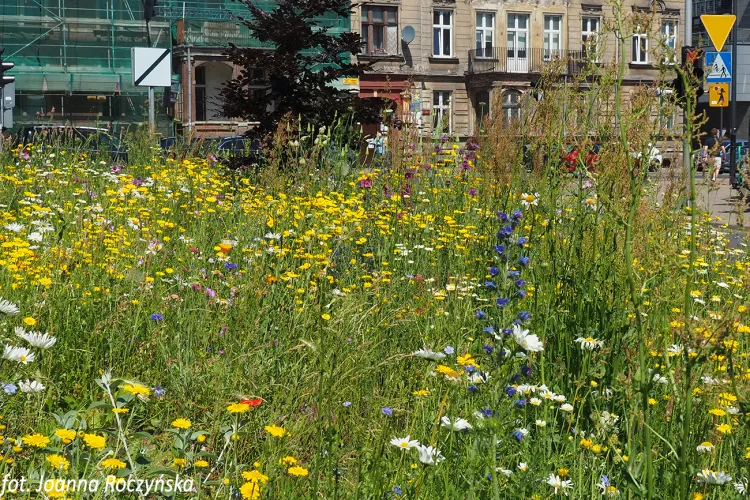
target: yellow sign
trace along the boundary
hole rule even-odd
[[[359,83],[359,79],[357,78],[343,78],[343,84],[346,85],[358,85]]]
[[[709,90],[709,105],[712,107],[728,107],[729,99],[729,83],[716,83],[710,85]]]
[[[718,52],[721,51],[736,20],[736,15],[701,15],[701,20],[713,44]]]

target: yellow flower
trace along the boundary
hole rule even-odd
[[[205,434],[200,434],[196,439],[196,440],[198,443],[202,443],[206,441],[207,438]]]
[[[579,443],[582,447],[587,449],[591,448],[592,444],[592,441],[588,439],[584,438],[582,438]]]
[[[30,317],[25,317],[23,320],[24,324],[31,327],[37,324],[37,322],[34,318]]]
[[[101,464],[102,467],[110,469],[120,469],[125,468],[127,464],[119,459],[113,458],[109,458],[102,461]]]
[[[269,426],[265,426],[264,429],[274,437],[278,438],[282,438],[283,437],[287,434],[286,430],[282,427],[280,427],[275,425],[271,425]]]
[[[715,408],[708,411],[711,414],[720,417],[722,417],[726,415],[726,412],[723,410],[721,409]]]
[[[321,317],[323,320],[328,321],[331,319],[331,315],[326,313],[327,314],[322,314]]]
[[[209,462],[204,460],[198,460],[194,462],[194,467],[199,468],[205,468],[209,466]]]
[[[723,434],[731,434],[731,430],[732,430],[731,426],[725,423],[717,426],[717,431],[718,431]]]
[[[564,477],[568,475],[569,473],[569,469],[565,468],[561,468],[560,470],[559,468],[559,475],[562,477]]]
[[[177,458],[173,459],[173,464],[178,467],[185,467],[186,463],[186,460],[183,458]]]
[[[70,464],[68,460],[62,456],[55,454],[46,456],[46,460],[54,469],[68,471]]]
[[[129,409],[125,408],[113,408],[112,411],[117,414],[124,414],[129,412]]]
[[[256,499],[260,497],[260,492],[261,488],[257,482],[247,482],[240,487],[240,493],[243,499]]]
[[[190,420],[182,418],[178,418],[171,423],[171,426],[178,429],[184,429],[182,430],[188,429],[190,428],[192,424],[191,424]]]
[[[695,492],[693,495],[693,500],[702,500],[704,499],[704,495],[698,492]]]
[[[294,466],[290,468],[289,468],[287,472],[291,475],[299,477],[304,477],[308,475],[308,470],[302,467],[298,466]]]
[[[241,476],[247,481],[258,483],[258,482],[263,483],[267,482],[269,478],[256,469],[251,471],[244,471]]]
[[[658,403],[657,402],[654,398],[649,398],[648,400],[648,404],[650,405],[654,405]]]
[[[447,366],[443,365],[439,365],[435,368],[437,372],[443,374],[447,377],[452,378],[459,378],[459,375],[457,371]]]
[[[84,434],[83,439],[86,445],[93,449],[101,450],[106,444],[106,437],[93,434]]]
[[[295,465],[298,463],[296,459],[297,458],[295,458],[291,456],[287,456],[280,459],[280,464],[285,465]]]
[[[429,390],[427,389],[422,389],[420,390],[414,391],[412,394],[419,397],[421,396],[425,396],[429,394]]]
[[[66,429],[60,429],[56,430],[54,435],[62,440],[64,444],[68,444],[72,442],[76,437],[76,433],[74,430]]]
[[[600,453],[602,451],[602,447],[600,445],[596,444],[591,447],[591,451],[596,454]]]
[[[24,444],[38,448],[42,448],[46,447],[49,443],[50,439],[40,434],[34,434],[30,435],[27,435],[21,438]]]
[[[150,393],[150,389],[142,385],[138,384],[130,384],[123,386],[123,390],[133,395],[140,396],[148,396]]]
[[[231,413],[243,413],[248,411],[249,410],[249,406],[244,404],[236,403],[231,405],[227,406],[227,411]]]

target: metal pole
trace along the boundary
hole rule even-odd
[[[730,146],[729,150],[730,156],[730,184],[733,188],[737,183],[737,150],[736,152],[737,120],[736,110],[737,102],[737,49],[738,27],[736,22],[731,33],[732,39],[732,55],[731,72],[732,74],[730,95],[730,114],[729,118],[730,140]],[[732,0],[732,13],[737,15],[738,11],[737,0]]]
[[[188,131],[192,131],[193,111],[193,105],[192,90],[193,84],[191,50],[189,45],[187,48],[187,71],[188,75],[187,84],[188,112],[188,119],[187,121]]]
[[[0,129],[5,126],[4,125],[5,106],[4,91],[4,87],[0,89]],[[2,141],[3,140],[1,136],[0,137],[0,141]],[[0,149],[2,149],[1,147],[0,145]]]
[[[683,112],[683,128],[685,135],[683,142],[683,165],[686,176],[689,178],[690,170],[692,166],[691,144],[692,138],[687,136],[687,122],[689,118],[686,112]],[[693,19],[692,6],[692,0],[685,0],[685,6],[684,10],[685,14],[684,29],[684,46],[692,46],[692,23]]]
[[[149,99],[149,128],[151,133],[154,133],[155,129],[155,113],[154,92],[154,88],[150,86],[148,91]]]

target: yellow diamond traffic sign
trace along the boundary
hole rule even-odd
[[[736,15],[701,15],[700,18],[709,36],[717,51],[721,51],[732,28],[736,20]]]
[[[718,83],[710,85],[709,90],[709,103],[710,107],[728,107],[729,99],[729,84],[725,83]]]

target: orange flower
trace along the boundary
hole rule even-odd
[[[240,401],[240,404],[246,405],[250,407],[254,407],[259,406],[263,402],[263,398],[255,398],[251,399],[244,399]]]
[[[225,254],[226,254],[234,247],[230,244],[226,243],[222,243],[218,245],[221,252]]]

